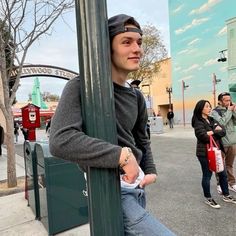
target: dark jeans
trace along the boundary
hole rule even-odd
[[[198,159],[200,163],[202,171],[202,186],[205,198],[211,198],[210,187],[210,182],[212,175],[212,171],[209,170],[208,166],[208,162],[207,157],[198,157]],[[221,187],[223,195],[229,195],[228,185],[227,178],[226,170],[225,170],[222,172],[218,173],[219,179],[219,183]]]
[[[173,118],[169,119],[168,118],[169,123],[169,127],[172,128],[173,128],[173,124],[174,122]]]

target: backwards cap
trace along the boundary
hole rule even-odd
[[[142,37],[142,32],[141,28],[139,24],[133,17],[123,14],[119,14],[108,19],[108,23],[109,33],[110,39],[117,35],[118,34],[128,32],[136,32],[140,34]],[[126,27],[127,24],[131,24],[137,27],[137,28],[130,27]]]

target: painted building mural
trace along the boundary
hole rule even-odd
[[[170,37],[171,41],[172,75],[173,97],[173,102],[176,120],[177,123],[190,123],[193,109],[197,101],[201,99],[206,99],[210,101],[213,106],[217,103],[217,97],[220,92],[231,90],[235,103],[236,101],[236,19],[236,1],[232,0],[199,0],[195,1],[181,0],[169,0]]]

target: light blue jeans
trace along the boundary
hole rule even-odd
[[[122,207],[123,213],[124,226],[125,236],[175,236],[175,234],[162,224],[145,210],[146,204],[145,192],[144,189],[137,188],[135,189],[131,189],[121,188]]]

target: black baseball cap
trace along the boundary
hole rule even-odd
[[[119,14],[108,19],[109,36],[111,40],[114,36],[115,36],[121,33],[130,32],[136,32],[140,34],[142,36],[143,33],[139,24],[133,17],[123,14]],[[126,27],[127,24],[131,24],[137,27],[137,28],[130,27]]]
[[[230,93],[228,92],[223,92],[219,94],[218,97],[218,101],[221,101],[224,96],[230,96]]]

